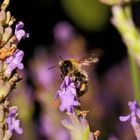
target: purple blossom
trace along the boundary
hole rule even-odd
[[[131,102],[128,103],[128,104],[130,108],[131,112],[129,115],[125,116],[120,116],[120,118],[119,119],[124,122],[125,121],[131,121],[129,122],[134,123],[136,120],[136,115],[139,119],[140,117],[140,109],[138,103],[135,101]]]
[[[60,111],[64,111],[66,108],[67,112],[73,112],[74,106],[79,106],[80,104],[77,100],[76,93],[76,89],[74,83],[70,77],[68,76],[66,76],[60,87],[60,90],[58,90],[56,96],[55,95],[55,99],[58,95],[61,101],[60,110]]]
[[[109,140],[118,140],[118,138],[116,136],[112,135],[110,135],[108,139]]]
[[[56,139],[60,140],[58,139],[63,140],[68,140],[69,135],[68,134],[66,130],[62,127],[55,124],[54,125],[54,120],[53,122],[52,117],[45,114],[44,113],[41,117],[40,121],[41,125],[41,129],[40,126],[38,129],[40,130],[38,130],[41,135],[45,135],[47,137],[49,136],[50,139]],[[55,136],[54,134],[55,131]]]
[[[18,41],[19,43],[21,39],[27,37],[29,37],[29,33],[26,33],[22,28],[24,27],[24,23],[20,21],[17,25],[16,23],[15,34]]]
[[[132,126],[134,131],[137,138],[140,139],[140,126],[138,122],[137,123],[137,118],[139,118],[140,120],[140,109],[138,103],[135,101],[131,102],[128,103],[128,104],[131,111],[131,113],[129,115],[125,116],[121,116],[119,117],[120,121],[125,122],[126,121],[130,121],[130,122]]]
[[[55,40],[61,44],[61,45],[67,43],[70,39],[71,41],[71,37],[72,38],[74,34],[74,30],[72,26],[71,27],[70,23],[66,22],[62,21],[64,22],[59,22],[54,28],[53,35],[54,33]]]
[[[11,135],[14,129],[18,134],[22,134],[23,133],[23,129],[19,127],[21,126],[19,126],[20,124],[20,120],[16,119],[17,113],[18,113],[18,109],[15,107],[10,107],[9,109],[9,113],[7,118],[6,121],[8,125],[8,130]]]
[[[25,67],[24,66],[21,62],[23,58],[24,54],[24,52],[18,49],[17,49],[13,55],[8,57],[9,58],[6,58],[7,67],[5,71],[5,74],[9,76],[10,74],[11,76],[12,71],[17,68],[21,70]]]
[[[68,111],[67,116],[67,117],[61,121],[62,125],[69,131],[70,131],[71,139],[78,140],[97,140],[98,135],[99,131],[97,129],[96,134],[91,132],[90,131],[89,125],[87,120],[83,117],[81,117],[79,118],[75,112],[73,113],[69,113]]]

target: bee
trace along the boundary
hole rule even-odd
[[[74,59],[72,58],[64,60],[64,59],[60,57],[61,60],[59,62],[59,66],[61,71],[61,75],[62,79],[66,76],[68,76],[72,77],[73,80],[75,84],[77,92],[78,97],[82,96],[83,94],[87,92],[88,88],[88,84],[87,86],[88,81],[88,77],[87,73],[83,70],[82,66],[90,65],[92,63],[97,63],[99,59],[98,57],[99,55],[95,53],[96,54],[92,54],[91,57],[87,57],[83,59],[77,60],[79,59]]]

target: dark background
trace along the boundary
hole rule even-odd
[[[105,71],[111,66],[115,63],[119,62],[123,59],[122,58],[126,57],[126,50],[125,46],[121,40],[120,36],[116,30],[110,22],[111,14],[111,7],[108,7],[109,11],[109,16],[108,21],[104,28],[100,31],[87,31],[77,26],[65,12],[60,1],[61,0],[45,0],[47,1],[39,0],[11,0],[10,4],[9,9],[14,16],[16,17],[17,21],[18,21],[22,20],[25,24],[25,30],[30,33],[30,38],[27,39],[23,41],[21,41],[19,47],[23,50],[25,51],[24,61],[25,65],[28,60],[32,55],[36,46],[41,45],[45,45],[47,50],[47,46],[50,47],[52,43],[53,45],[54,40],[52,31],[55,24],[59,22],[60,21],[67,21],[81,34],[86,38],[88,43],[88,49],[92,48],[91,47],[91,46],[95,46],[103,49],[104,50],[104,54],[99,64],[97,69],[97,73],[101,74]],[[133,17],[136,24],[138,27],[140,22],[139,13],[140,3],[135,3],[137,4],[130,4],[132,5],[133,13]]]

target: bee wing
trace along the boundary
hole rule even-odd
[[[83,59],[79,61],[81,65],[90,65],[92,63],[97,63],[99,60],[99,58],[95,57],[96,58],[90,57]]]
[[[82,65],[90,65],[92,63],[97,63],[99,60],[100,55],[101,56],[103,52],[101,50],[97,50],[95,51],[91,54],[92,55],[83,59],[79,60],[79,63]]]

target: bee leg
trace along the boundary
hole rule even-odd
[[[64,77],[61,73],[60,77],[63,79],[64,79]]]
[[[87,83],[81,83],[79,89],[78,87],[77,92],[79,97],[83,95],[83,94],[87,92],[88,88]]]
[[[84,93],[87,92],[88,88],[87,84],[85,83],[83,83],[80,88],[80,91]]]

